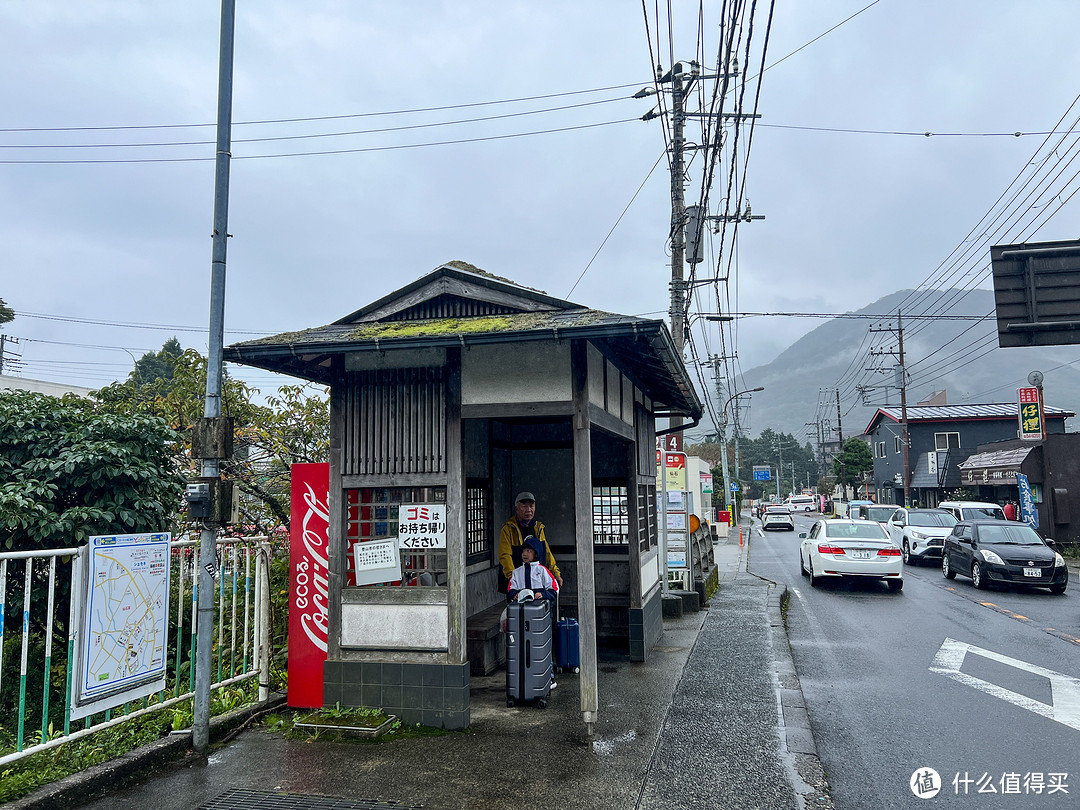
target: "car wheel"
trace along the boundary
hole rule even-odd
[[[800,552],[800,572],[803,577],[807,576],[808,574],[806,567],[804,563],[801,551]]]
[[[902,558],[905,565],[913,566],[915,563],[911,556],[908,542],[905,538],[902,545]]]
[[[978,562],[972,562],[971,579],[975,588],[981,590],[986,589],[987,584],[982,575],[981,567]]]
[[[808,560],[809,571],[808,574],[810,581],[811,587],[816,587],[820,586],[820,577],[816,577],[813,569],[812,560]]]
[[[1056,584],[1049,586],[1049,589],[1052,594],[1059,595],[1066,593],[1066,583],[1061,584]]]
[[[891,592],[898,592],[902,590],[904,583],[902,579],[898,580],[888,580],[887,584]]]
[[[947,554],[943,553],[942,560],[942,574],[948,579],[955,579],[956,574],[955,571],[951,570]]]

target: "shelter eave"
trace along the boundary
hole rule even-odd
[[[332,380],[332,358],[338,355],[396,350],[466,347],[477,345],[567,339],[588,339],[604,345],[665,415],[699,418],[704,409],[685,367],[675,352],[673,342],[663,321],[637,319],[594,313],[593,322],[577,323],[548,322],[530,329],[489,332],[452,331],[441,334],[402,334],[392,337],[364,336],[354,328],[339,324],[233,345],[225,349],[224,359],[328,385]]]

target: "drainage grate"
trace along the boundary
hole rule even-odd
[[[397,810],[419,810],[421,806],[415,805],[407,805],[394,801],[360,799],[356,800],[333,797],[296,794],[288,794],[240,789],[232,789],[199,808],[202,810],[383,810],[387,808],[397,808]]]

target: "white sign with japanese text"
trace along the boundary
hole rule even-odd
[[[421,549],[446,548],[446,504],[402,504],[399,509],[398,543],[401,549]]]

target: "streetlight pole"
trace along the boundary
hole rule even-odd
[[[755,388],[736,392],[729,397],[725,402],[721,412],[720,436],[721,440],[721,465],[723,482],[725,490],[725,506],[731,516],[731,490],[727,468],[726,435],[727,409],[729,404],[738,397],[744,394],[763,391],[765,386],[760,386]],[[732,523],[734,523],[734,515],[732,515]]]

